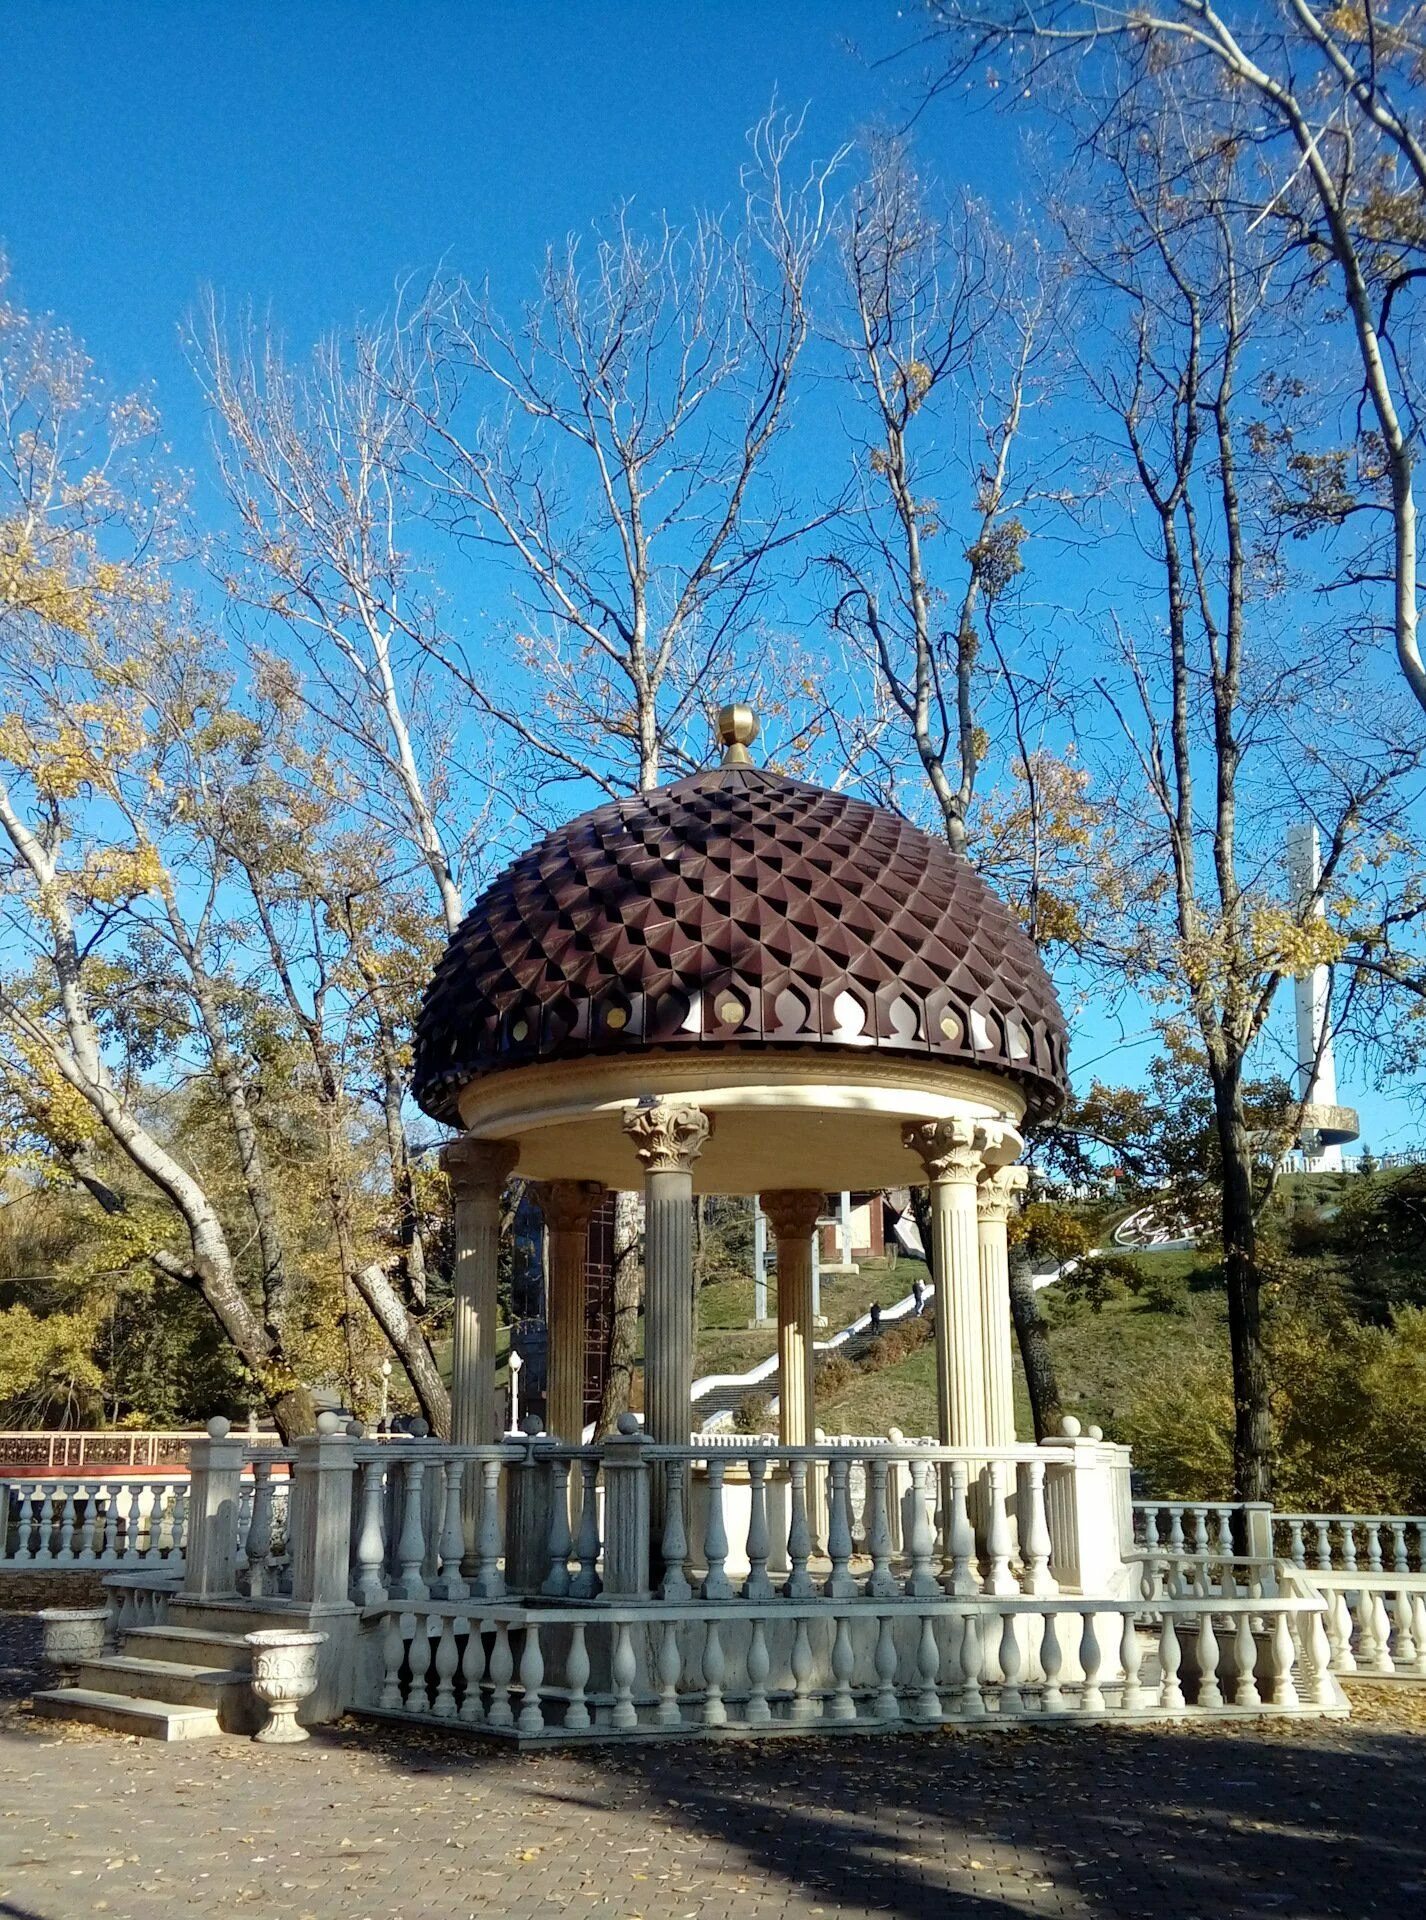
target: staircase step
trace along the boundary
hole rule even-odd
[[[252,1693],[249,1671],[218,1668],[124,1655],[106,1656],[81,1664],[76,1679],[80,1689],[162,1701],[177,1706],[209,1708],[216,1712],[224,1732],[252,1732],[264,1723],[265,1709]]]
[[[152,1661],[204,1667],[209,1669],[246,1672],[250,1670],[250,1653],[242,1634],[164,1624],[160,1626],[131,1628],[123,1632],[121,1651],[124,1656]]]
[[[255,1631],[264,1631],[289,1625],[306,1626],[308,1609],[287,1599],[275,1598],[254,1602],[238,1597],[231,1600],[217,1601],[194,1601],[177,1598],[170,1603],[165,1618],[167,1624],[210,1634],[242,1635]]]
[[[77,1721],[139,1736],[167,1741],[175,1741],[217,1736],[223,1731],[216,1711],[210,1707],[175,1705],[165,1701],[79,1687],[50,1689],[36,1694],[32,1703],[36,1712],[45,1717]]]

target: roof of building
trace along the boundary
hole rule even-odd
[[[1021,1083],[1032,1115],[1059,1107],[1066,1087],[1066,1034],[1054,989],[1038,954],[1011,911],[948,845],[883,807],[752,766],[736,741],[722,767],[600,807],[552,833],[509,867],[479,899],[447,947],[426,995],[416,1034],[414,1094],[427,1113],[458,1125],[457,1096],[477,1076],[534,1063],[644,1050],[867,1049],[995,1071]]]

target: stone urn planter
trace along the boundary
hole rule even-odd
[[[76,1608],[46,1608],[37,1614],[43,1629],[42,1658],[65,1681],[72,1681],[76,1670],[85,1662],[99,1659],[103,1654],[108,1631],[109,1609],[107,1605]]]
[[[318,1676],[318,1650],[329,1636],[317,1631],[281,1629],[249,1633],[243,1637],[251,1650],[253,1691],[269,1708],[269,1719],[254,1737],[260,1742],[281,1743],[304,1741],[309,1737],[307,1730],[299,1725],[296,1718],[298,1707],[315,1689]]]

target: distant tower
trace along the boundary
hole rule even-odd
[[[1341,1171],[1343,1142],[1357,1139],[1359,1130],[1356,1111],[1339,1106],[1329,1019],[1329,967],[1321,964],[1295,980],[1298,1093],[1304,1104],[1300,1146],[1307,1171]],[[1317,887],[1321,872],[1320,846],[1316,824],[1308,821],[1288,829],[1287,856],[1290,895],[1296,908],[1304,908]],[[1323,911],[1320,901],[1312,911],[1319,918]]]

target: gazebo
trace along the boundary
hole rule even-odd
[[[1040,958],[1008,909],[948,846],[884,809],[753,765],[756,716],[739,705],[720,713],[721,765],[579,817],[518,859],[477,902],[438,966],[417,1028],[414,1093],[426,1112],[464,1131],[443,1153],[455,1203],[456,1311],[452,1388],[453,1438],[473,1444],[495,1439],[496,1235],[501,1187],[513,1170],[537,1184],[550,1239],[548,1429],[572,1445],[583,1433],[585,1232],[601,1192],[642,1185],[645,1210],[645,1432],[664,1444],[688,1441],[694,1346],[691,1213],[695,1193],[759,1194],[776,1236],[781,1442],[805,1445],[815,1430],[811,1236],[828,1191],[930,1182],[940,1441],[947,1446],[1005,1446],[1015,1441],[1005,1225],[1025,1117],[1054,1111],[1064,1098],[1066,1045],[1062,1015]]]
[[[1065,1092],[1065,1032],[1050,981],[1023,931],[965,861],[891,812],[753,765],[754,714],[733,706],[720,714],[721,766],[585,814],[518,859],[478,901],[441,960],[418,1023],[414,1092],[427,1113],[462,1130],[444,1152],[455,1204],[455,1313],[451,1437],[378,1436],[329,1412],[292,1449],[254,1449],[218,1418],[194,1447],[185,1516],[143,1563],[110,1574],[112,1650],[79,1664],[79,1685],[38,1696],[40,1708],[172,1738],[252,1726],[271,1702],[273,1739],[352,1710],[523,1743],[889,1729],[1045,1715],[1134,1717],[1340,1711],[1320,1593],[1274,1555],[1270,1511],[1252,1508],[1144,1509],[1137,1539],[1126,1450],[1070,1418],[1061,1436],[1016,1440],[1005,1232],[1025,1118],[1055,1111]],[[815,1430],[811,1238],[827,1192],[925,1183],[931,1195],[939,1433],[932,1443],[890,1434],[826,1443]],[[695,1323],[691,1215],[697,1192],[758,1194],[777,1235],[780,1432],[775,1436],[690,1433]],[[645,1216],[645,1413],[588,1444],[583,1431],[585,1233],[597,1195],[642,1184]],[[500,1195],[516,1169],[539,1190],[550,1244],[547,1423],[504,1434],[495,1391]],[[58,1519],[59,1558],[70,1555],[90,1509],[72,1495]]]

